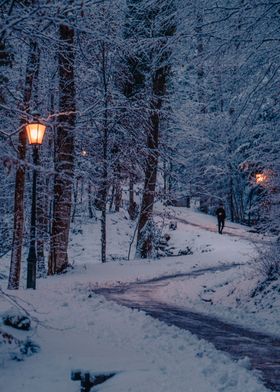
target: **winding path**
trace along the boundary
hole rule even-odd
[[[263,381],[266,387],[274,391],[280,391],[280,339],[272,336],[250,330],[221,320],[215,317],[194,312],[184,308],[175,306],[155,300],[155,293],[159,286],[167,285],[171,281],[175,279],[185,279],[191,277],[213,272],[224,271],[228,269],[237,267],[238,263],[222,266],[195,270],[191,272],[173,275],[169,275],[145,281],[116,286],[109,288],[99,288],[92,290],[98,294],[102,294],[106,299],[114,301],[121,305],[145,311],[149,315],[166,323],[189,331],[201,338],[213,343],[216,348],[230,354],[233,359],[240,359],[246,357],[250,359],[252,369],[255,369],[261,372]]]
[[[269,239],[263,239],[259,233],[248,230],[244,230],[243,233],[233,231],[238,229],[237,227],[229,226],[226,221],[225,229],[224,227],[223,233],[232,237],[237,237],[246,240],[251,241],[249,242],[265,243],[269,244],[270,243]],[[217,226],[214,224],[209,224],[209,225],[197,223],[198,222],[192,222],[191,220],[179,217],[175,215],[168,213],[166,216],[170,219],[184,224],[202,229],[210,232],[217,233],[218,231]],[[160,216],[164,216],[165,214],[157,211],[154,215]]]

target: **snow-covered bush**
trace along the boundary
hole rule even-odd
[[[25,357],[30,356],[40,351],[40,346],[28,337],[24,340],[19,339],[11,334],[5,331],[0,329],[0,358],[3,361],[7,359],[10,359],[18,361],[23,361]]]
[[[7,325],[17,329],[24,330],[29,330],[31,326],[31,323],[30,318],[18,310],[14,308],[12,308],[1,315],[2,320],[4,325]]]
[[[279,276],[280,274],[280,238],[278,238],[278,240],[274,242],[273,242],[266,247],[262,249],[259,249],[258,262],[260,272],[266,277],[264,278],[271,278],[275,276]]]

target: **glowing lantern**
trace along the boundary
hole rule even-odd
[[[263,173],[257,173],[256,176],[256,182],[257,184],[261,184],[265,182],[267,179],[267,175]]]
[[[82,150],[81,153],[82,156],[86,157],[88,154],[86,150]]]
[[[26,129],[28,138],[30,144],[35,145],[41,145],[42,143],[46,128],[46,126],[38,121],[34,121],[26,125]]]

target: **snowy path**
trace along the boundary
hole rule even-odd
[[[269,243],[269,241],[267,240],[260,239],[260,235],[254,232],[247,230],[243,229],[241,232],[239,227],[235,227],[231,222],[226,222],[225,229],[224,227],[223,233],[233,237],[236,237],[253,242],[262,243]],[[216,225],[213,225],[213,222],[202,222],[204,223],[195,222],[190,219],[183,218],[172,214],[168,213],[168,218],[184,224],[190,226],[196,227],[216,234],[218,230]],[[165,214],[161,212],[156,212],[155,215],[159,216],[163,216]]]
[[[210,316],[194,312],[182,307],[177,307],[161,301],[157,300],[157,289],[176,279],[184,279],[200,275],[205,273],[222,271],[238,266],[238,264],[202,269],[188,273],[171,276],[171,275],[153,279],[145,282],[140,282],[117,286],[110,288],[101,288],[94,290],[95,293],[102,294],[106,299],[114,301],[121,305],[144,311],[145,313],[170,325],[174,325],[182,329],[185,329],[206,340],[214,344],[217,349],[228,352],[235,359],[242,359],[248,356],[252,368],[262,372],[263,381],[266,386],[274,391],[280,391],[280,339],[261,333],[255,332]]]
[[[70,379],[71,369],[83,369],[101,373],[116,372],[116,376],[98,388],[105,392],[187,392],[263,392],[268,390],[252,370],[244,356],[251,357],[252,368],[263,370],[266,385],[279,389],[277,373],[280,363],[280,338],[274,339],[269,335],[270,331],[278,335],[279,325],[278,299],[268,299],[268,305],[274,306],[273,311],[264,312],[246,300],[252,300],[250,293],[257,282],[252,261],[255,254],[254,246],[249,239],[258,237],[240,225],[228,223],[225,230],[234,232],[237,236],[226,235],[220,236],[215,230],[216,218],[184,208],[170,211],[170,215],[179,217],[183,222],[178,221],[177,230],[170,232],[167,214],[158,219],[160,227],[171,236],[170,243],[175,255],[158,259],[125,261],[134,227],[130,225],[124,213],[108,214],[108,251],[114,261],[100,264],[98,239],[100,227],[98,223],[82,225],[80,233],[72,233],[70,257],[74,267],[69,273],[38,280],[37,290],[25,290],[25,274],[20,289],[14,297],[35,319],[31,330],[16,332],[0,325],[20,339],[30,338],[40,345],[41,349],[39,353],[20,362],[10,360],[10,352],[15,349],[0,344],[0,390],[9,385],[9,392],[50,392],[77,392],[79,385]],[[0,301],[0,314],[12,310],[10,301]],[[180,250],[190,249],[194,253],[184,256],[176,256]],[[8,276],[9,260],[6,256],[4,270]],[[8,283],[2,278],[0,285],[4,291]],[[108,301],[100,295],[92,295],[92,290],[107,297]],[[250,332],[250,328],[264,333]]]

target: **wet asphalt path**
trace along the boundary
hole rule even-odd
[[[141,282],[132,283],[108,288],[99,288],[92,290],[97,294],[103,295],[106,299],[115,301],[119,304],[127,307],[141,310],[153,317],[170,325],[174,325],[182,329],[188,330],[197,336],[210,342],[218,349],[229,353],[232,358],[237,360],[246,357],[250,359],[252,369],[255,369],[261,372],[264,385],[273,391],[280,391],[280,338],[275,337],[260,333],[229,323],[222,321],[215,317],[194,312],[184,308],[171,305],[157,301],[154,294],[159,287],[168,284],[169,281],[176,279],[184,279],[193,276],[197,276],[207,273],[222,271],[236,267],[240,264],[232,264],[223,266],[195,270],[191,272],[165,276]]]

